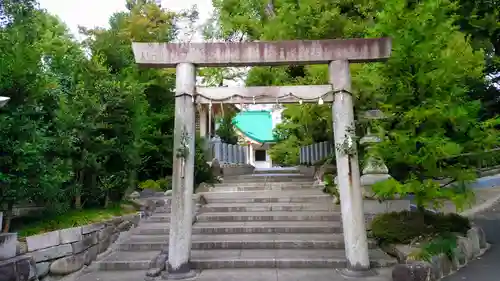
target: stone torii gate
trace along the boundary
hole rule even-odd
[[[361,273],[369,271],[370,265],[357,154],[356,144],[352,141],[354,122],[349,64],[382,61],[386,60],[391,54],[391,38],[376,38],[372,39],[312,40],[268,42],[225,43],[132,43],[135,60],[140,66],[158,68],[176,68],[176,86],[174,151],[172,207],[167,270],[168,274],[167,278],[179,278],[192,276],[192,269],[189,262],[190,258],[192,229],[192,200],[194,179],[195,127],[195,103],[208,104],[212,102],[237,103],[277,103],[317,102],[320,98],[326,102],[334,102],[332,109],[334,116],[333,124],[336,150],[336,158],[346,256],[350,273]],[[210,88],[196,87],[196,67],[228,67],[329,64],[329,85],[269,87],[225,88]],[[348,151],[337,147],[348,145]]]

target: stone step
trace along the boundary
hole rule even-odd
[[[288,167],[284,168],[255,168],[253,173],[256,174],[300,174],[300,172],[299,168],[295,167]]]
[[[97,271],[83,272],[76,277],[75,278],[71,277],[71,280],[78,281],[144,281],[146,274],[147,270],[127,270],[125,271]],[[45,279],[50,280],[49,277]],[[250,270],[252,269],[247,269]]]
[[[98,260],[95,262],[97,269],[105,271],[137,270],[145,270],[149,269],[152,264],[153,260],[160,254],[159,251],[148,251],[128,252],[118,251],[112,253],[101,260]]]
[[[194,234],[217,234],[230,233],[234,234],[239,233],[341,233],[342,231],[341,223],[333,221],[252,221],[250,222],[198,222],[193,225],[192,232]],[[148,224],[144,224],[140,227],[132,230],[132,234],[137,235],[160,235],[169,234],[169,230],[170,224],[166,223],[150,223]]]
[[[329,211],[253,211],[251,212],[205,212],[198,215],[196,219],[197,222],[234,222],[257,221],[342,221],[341,212]],[[157,223],[171,223],[171,218],[170,214],[156,214],[141,222],[144,224]],[[365,214],[365,218],[368,223],[374,216],[370,214]]]
[[[150,217],[142,221],[143,224],[158,223],[170,223],[171,221],[171,214],[169,213],[158,213],[154,214]]]
[[[354,279],[355,278],[345,279],[338,270],[331,268],[261,268],[257,270],[252,268],[226,269],[211,269],[203,270],[197,278],[187,280],[206,281],[291,281],[357,281],[361,280],[380,281],[385,281],[392,280],[392,268],[377,268],[378,275],[374,277]],[[146,270],[137,270],[133,271],[93,271],[77,276],[76,281],[141,281],[145,280]],[[153,280],[163,280],[160,277]]]
[[[229,176],[223,178],[223,183],[243,183],[264,182],[266,183],[271,182],[309,182],[314,181],[312,177],[299,174],[250,174],[252,175]]]
[[[333,197],[318,190],[311,190],[298,193],[282,191],[282,194],[276,194],[280,192],[269,191],[263,192],[236,192],[214,193],[207,192],[203,193],[203,197],[207,203],[308,203],[328,203],[333,204]]]
[[[239,221],[300,221],[304,220],[325,221],[341,221],[341,213],[328,211],[301,211],[291,212],[281,211],[283,212],[275,211],[263,211],[261,212],[237,212],[233,213],[229,212],[207,212],[199,214],[196,220],[197,222],[218,221],[224,222]],[[157,223],[168,223],[172,220],[170,214],[155,214],[140,223],[144,224]]]
[[[298,249],[252,250],[245,249],[241,250],[214,250],[192,251],[191,261],[196,268],[203,269],[238,268],[346,268],[348,264],[346,259],[344,250],[324,249],[307,249],[309,250]],[[394,265],[397,261],[378,249],[370,250],[371,267],[384,267]]]
[[[302,211],[290,212],[278,211],[274,212],[265,211],[261,212],[238,212],[234,213],[226,212],[216,212],[202,213],[197,216],[197,221],[200,222],[219,221],[223,222],[238,221],[340,221],[341,217],[340,213],[328,211]]]
[[[347,263],[344,250],[338,249],[272,249],[268,250],[256,249],[239,249],[235,250],[227,249],[221,250],[191,250],[191,261],[195,268],[202,269],[233,268],[343,268],[347,267]],[[159,253],[158,251],[137,252],[119,251],[113,253],[101,260],[95,262],[97,269],[105,271],[140,270],[148,270]],[[394,265],[397,261],[378,249],[370,250],[371,265],[374,267],[384,267]]]
[[[210,202],[201,206],[200,212],[242,212],[265,211],[335,211],[340,212],[340,205],[332,204],[333,198],[324,199],[323,197],[328,198],[321,194],[322,202]],[[154,214],[165,216],[171,214],[171,208],[164,206],[156,208]],[[252,200],[246,199],[242,201],[254,201]],[[289,199],[280,201],[290,201]],[[226,197],[222,200],[225,201]],[[255,200],[259,201],[259,199]]]
[[[287,233],[283,234],[267,233],[261,234],[222,234],[192,235],[192,250],[209,249],[343,249],[344,245],[343,234],[293,234]],[[169,240],[169,235],[148,236],[137,235],[132,237],[126,242],[117,246],[120,251],[159,251],[168,248]],[[369,244],[370,248],[377,248],[377,242],[370,239]]]
[[[305,189],[314,189],[316,188],[320,190],[324,187],[323,186],[311,181],[312,182],[297,183],[293,182],[287,183],[259,183],[255,183],[237,184],[231,183],[217,184],[209,189],[211,192],[234,191],[232,192],[241,191],[285,191],[290,190],[299,191]]]
[[[206,199],[219,198],[234,198],[234,199],[251,197],[249,198],[273,198],[296,197],[304,197],[312,195],[327,195],[319,188],[301,188],[297,189],[283,189],[273,190],[271,189],[267,190],[263,189],[257,190],[237,191],[239,192],[227,191],[220,191],[216,189],[210,191],[197,193],[197,196],[202,196]]]
[[[317,203],[279,203],[211,203],[201,206],[200,211],[201,213],[210,212],[247,212],[270,211],[335,211],[340,212],[340,205],[332,204],[331,200],[327,202]]]
[[[156,214],[170,214],[171,212],[171,208],[170,206],[166,207],[168,206],[163,206],[161,207],[157,207],[154,212]]]

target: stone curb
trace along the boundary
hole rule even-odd
[[[414,260],[408,260],[395,266],[392,271],[392,281],[420,281],[424,280],[429,281],[437,281],[449,275],[450,275],[464,267],[471,261],[483,255],[490,247],[486,240],[484,232],[480,227],[474,226],[467,232],[467,237],[458,237],[457,246],[454,251],[451,259],[443,253],[436,256],[432,256],[430,261]]]
[[[460,215],[467,217],[471,217],[478,213],[482,212],[491,207],[497,203],[500,202],[500,194],[499,194],[494,197],[470,209],[460,213]]]

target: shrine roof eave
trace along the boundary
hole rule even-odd
[[[237,132],[239,132],[241,135],[250,140],[260,144],[269,143],[275,143],[276,141],[273,134],[273,124],[271,112],[262,110],[264,111],[243,111],[237,114],[233,119],[233,124]]]

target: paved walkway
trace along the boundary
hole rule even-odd
[[[472,262],[466,267],[462,269],[457,273],[442,280],[445,281],[461,281],[465,280],[476,281],[496,281],[500,280],[500,201],[489,208],[481,212],[476,214],[473,218],[476,223],[483,228],[486,234],[488,242],[492,244],[491,249],[484,254],[481,258]]]
[[[366,278],[347,279],[343,277],[334,269],[319,269],[315,268],[309,269],[229,269],[205,270],[197,277],[190,280],[197,281],[391,281],[391,269],[387,268],[381,269],[378,276]],[[144,272],[140,271],[117,271],[115,272],[105,272],[93,273],[80,277],[77,281],[140,281],[144,280]],[[156,279],[160,281],[161,277]]]

